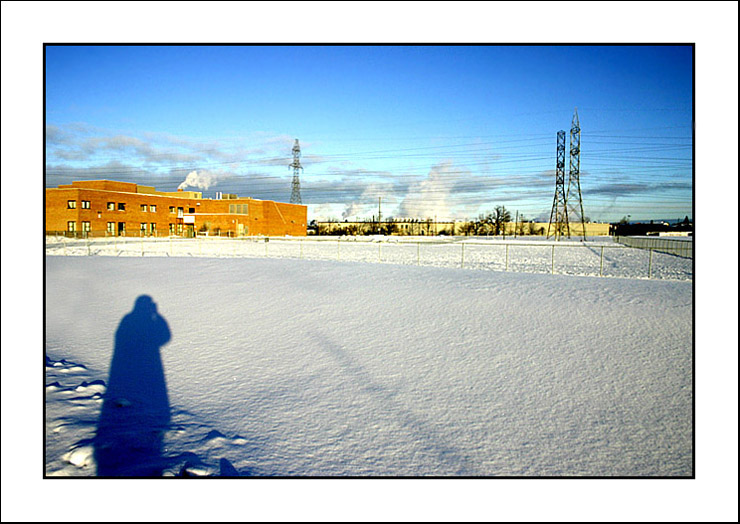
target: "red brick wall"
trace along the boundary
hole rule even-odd
[[[306,206],[295,205],[258,200],[246,199],[208,200],[202,201],[200,208],[196,213],[196,227],[199,231],[206,222],[212,231],[219,227],[222,232],[228,232],[237,233],[239,224],[246,226],[244,234],[252,236],[258,235],[269,236],[306,236],[307,210]],[[248,214],[233,214],[228,212],[231,205],[248,205]]]
[[[120,221],[124,223],[127,236],[139,236],[140,223],[146,223],[148,233],[152,222],[156,224],[155,228],[157,235],[168,235],[170,223],[176,223],[177,213],[173,214],[169,213],[169,206],[183,207],[186,214],[189,207],[195,207],[190,200],[163,197],[147,194],[128,193],[89,189],[46,189],[46,231],[66,231],[68,220],[77,220],[77,231],[82,231],[82,221],[90,221],[93,236],[105,235],[108,222],[114,222],[116,232]],[[67,209],[67,200],[76,200],[76,210]],[[90,209],[82,209],[82,201],[90,201]],[[125,211],[119,211],[117,206],[121,203],[125,204]],[[114,204],[113,211],[107,208],[108,201]],[[150,211],[150,205],[156,206],[156,211]],[[146,211],[141,210],[141,204],[146,205]]]
[[[60,188],[67,187],[72,187],[94,189],[112,191],[137,193],[137,184],[133,183],[104,180],[93,180],[91,181],[74,181],[70,186],[59,186]]]
[[[46,189],[46,212],[45,223],[46,231],[67,231],[67,221],[76,221],[78,229],[81,229],[79,214],[81,205],[79,195],[79,190],[75,189]],[[67,204],[68,200],[75,200],[77,203],[77,209],[67,209]]]
[[[199,230],[207,222],[212,232],[218,227],[223,234],[237,235],[237,224],[245,224],[247,228],[243,233],[247,235],[294,236],[306,236],[307,210],[305,206],[249,199],[225,200],[197,199],[180,198],[158,194],[136,193],[136,184],[108,181],[85,181],[46,190],[46,232],[67,231],[67,221],[75,221],[77,232],[82,231],[82,221],[90,221],[92,236],[102,236],[106,234],[108,222],[115,222],[114,231],[118,232],[118,222],[124,222],[127,236],[139,236],[141,223],[147,223],[147,235],[151,230],[151,223],[156,223],[155,230],[158,236],[169,235],[169,224],[183,223],[177,216],[177,208],[182,206],[184,215],[195,214],[195,231]],[[248,205],[247,215],[229,213],[229,205]],[[67,200],[76,200],[76,209],[67,209]],[[90,209],[83,209],[82,201],[90,201]],[[125,211],[118,211],[119,202],[125,204]],[[107,208],[108,201],[114,203],[113,211]],[[169,212],[170,206],[175,207],[175,214]],[[150,211],[151,204],[157,207],[155,212]],[[146,205],[146,211],[141,210],[141,205]]]
[[[262,201],[265,220],[266,235],[273,236],[283,236],[287,235],[296,236],[303,236],[306,234],[307,218],[307,207],[300,205],[281,203],[270,201]]]

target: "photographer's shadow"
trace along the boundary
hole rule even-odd
[[[111,477],[132,477],[161,476],[164,465],[162,454],[162,438],[170,423],[170,408],[164,371],[159,349],[170,340],[171,334],[166,321],[157,311],[156,305],[149,295],[140,295],[135,302],[134,309],[122,319],[115,335],[115,345],[110,367],[106,393],[104,399],[95,439],[95,455],[98,476]]]

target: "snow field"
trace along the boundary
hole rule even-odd
[[[287,476],[580,476],[692,475],[692,285],[688,282],[591,278],[297,259],[46,257],[47,358],[78,363],[76,372],[62,373],[58,365],[47,369],[47,475],[94,475],[95,467],[85,450],[95,433],[100,391],[73,392],[78,386],[106,380],[116,328],[140,294],[151,295],[170,328],[173,339],[161,349],[172,413],[172,427],[165,437],[164,474]]]
[[[98,238],[86,240],[74,240],[61,238],[48,239],[46,249],[47,255],[80,256],[154,256],[241,258],[290,258],[314,260],[330,260],[411,265],[549,274],[660,279],[690,281],[693,277],[693,261],[689,259],[659,252],[626,247],[615,243],[608,237],[593,237],[586,242],[566,241],[548,241],[544,239],[468,239],[461,237],[451,239],[404,237],[350,237],[311,239],[285,238],[251,238],[233,239],[213,237],[200,237],[196,239],[168,238]]]

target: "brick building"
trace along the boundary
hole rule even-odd
[[[45,189],[45,226],[47,234],[66,234],[72,236],[193,236],[197,234],[240,236],[305,236],[307,228],[307,206],[218,194],[218,199],[203,198],[202,193],[193,191],[159,192],[153,187],[118,181],[97,180],[93,181],[76,181],[71,184]]]

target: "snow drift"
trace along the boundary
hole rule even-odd
[[[286,259],[46,257],[46,471],[48,475],[96,475],[95,446],[119,326],[141,295],[152,297],[172,336],[160,349],[170,413],[156,461],[161,475],[340,476],[614,476],[692,476],[692,284],[685,282],[466,271],[460,269]],[[126,474],[148,474],[133,463]]]

